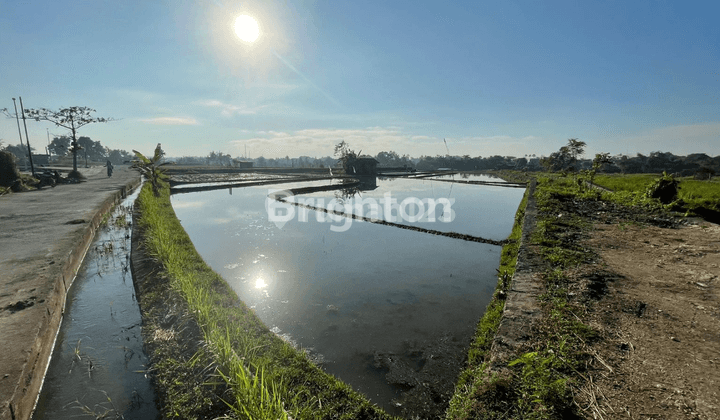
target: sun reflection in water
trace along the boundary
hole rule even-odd
[[[255,287],[258,289],[262,289],[268,286],[268,285],[263,278],[257,278],[255,282]]]

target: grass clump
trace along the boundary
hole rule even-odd
[[[200,327],[204,346],[189,360],[181,361],[181,354],[171,353],[162,355],[163,362],[155,366],[162,387],[169,387],[166,415],[187,418],[200,418],[203,410],[217,417],[217,399],[221,397],[226,409],[224,414],[232,418],[263,419],[387,419],[392,418],[348,386],[324,372],[309,361],[305,354],[297,350],[269,331],[252,310],[243,303],[225,281],[205,264],[177,219],[170,203],[168,186],[160,180],[155,187],[147,182],[139,194],[136,206],[140,215],[138,226],[143,233],[144,245],[148,253],[162,264],[162,274],[172,292],[182,297],[183,311],[192,315]],[[214,380],[191,384],[191,379],[208,370]],[[147,298],[159,300],[168,298],[159,290],[156,295]],[[184,397],[180,391],[188,389],[195,393]]]

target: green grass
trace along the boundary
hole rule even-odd
[[[645,199],[644,194],[648,186],[660,175],[652,174],[630,174],[626,175],[614,174],[608,175],[596,175],[595,183],[615,192],[610,194],[603,194],[603,199],[633,205],[652,205],[652,203]],[[682,200],[673,207],[691,212],[697,208],[704,207],[716,211],[720,211],[720,180],[696,180],[691,177],[676,178],[679,182],[678,189],[678,199]]]
[[[705,207],[716,211],[720,211],[720,180],[716,179],[710,181],[706,180],[702,181],[693,179],[689,179],[681,178],[679,186],[679,198],[683,200],[689,209],[701,207]]]
[[[630,192],[644,192],[647,186],[660,175],[655,174],[597,174],[594,180],[596,184],[614,191],[617,192],[625,191]]]
[[[170,287],[183,297],[202,330],[206,346],[197,356],[197,364],[203,364],[210,360],[217,364],[217,379],[229,385],[230,393],[223,396],[235,417],[253,419],[357,419],[388,419],[392,417],[373,405],[360,394],[311,363],[303,352],[298,351],[269,331],[252,310],[240,301],[225,281],[205,264],[177,219],[170,203],[168,186],[163,183],[156,198],[150,185],[146,183],[139,195],[136,205],[141,215],[139,226],[143,231],[146,250],[162,264]],[[199,388],[196,399],[178,392],[170,394],[168,415],[186,417],[186,413],[197,412],[204,391]],[[172,372],[177,369],[178,389],[186,389],[189,378],[182,377],[183,369],[178,368],[177,354],[168,353],[157,368]],[[172,387],[172,379],[165,376],[165,383]]]

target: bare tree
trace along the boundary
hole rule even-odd
[[[93,123],[103,123],[115,120],[111,118],[95,117],[90,115],[97,110],[86,107],[77,107],[62,108],[56,111],[44,108],[36,109],[28,109],[24,112],[31,118],[37,121],[48,121],[53,123],[57,126],[65,128],[70,130],[72,134],[72,141],[70,150],[73,154],[73,170],[70,175],[78,177],[77,166],[77,151],[81,149],[78,143],[76,134],[79,129],[84,126]]]

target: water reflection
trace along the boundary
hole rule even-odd
[[[467,346],[495,286],[495,269],[499,263],[500,247],[469,242],[369,223],[356,223],[345,232],[334,231],[310,209],[305,219],[295,217],[280,227],[268,219],[265,207],[267,187],[236,188],[231,196],[221,190],[172,196],[175,211],[202,257],[224,277],[237,293],[273,331],[288,341],[308,350],[315,360],[323,363],[325,370],[339,377],[390,411],[398,412],[394,400],[404,391],[416,385],[404,383],[407,377],[419,378],[432,369],[452,371],[449,376],[454,377],[462,366]],[[484,234],[504,238],[510,233],[514,212],[523,193],[498,198],[476,186],[458,193],[456,185],[452,192],[462,204],[457,213],[467,220],[464,226]],[[364,196],[381,195],[389,190],[401,197],[417,194],[448,194],[450,183],[415,180],[378,181],[375,188],[359,192]],[[479,203],[498,219],[488,224],[471,206]],[[335,191],[322,191],[318,196],[335,199]],[[438,354],[442,354],[447,365],[440,369]],[[483,196],[479,200],[462,194]]]
[[[430,179],[438,179],[449,180],[468,181],[493,182],[506,182],[502,179],[494,176],[483,174],[474,174],[464,173],[460,172],[462,173],[458,173],[443,175],[438,175],[427,178]]]
[[[506,238],[512,227],[514,212],[524,193],[523,189],[494,186],[461,184],[434,181],[430,178],[420,179],[394,178],[379,178],[373,188],[367,190],[353,189],[332,192],[326,191],[303,193],[292,201],[312,206],[377,219],[445,232],[455,232],[499,241]],[[361,223],[356,220],[350,221],[330,219],[341,229],[347,227],[348,223]],[[307,214],[299,210],[300,215]],[[324,214],[318,217],[325,218]]]

